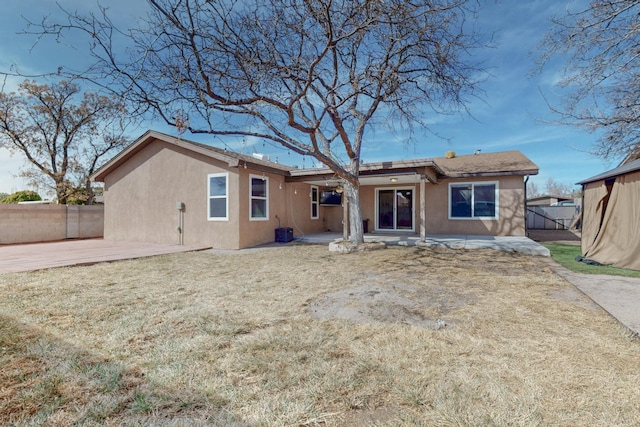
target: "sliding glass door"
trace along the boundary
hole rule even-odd
[[[413,230],[413,189],[388,189],[377,189],[377,229],[382,230]]]

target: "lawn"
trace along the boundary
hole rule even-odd
[[[549,243],[543,243],[541,244],[550,250],[552,259],[566,268],[577,273],[594,274],[600,274],[630,277],[640,277],[640,271],[618,268],[612,266],[602,265],[592,265],[576,261],[576,257],[581,255],[581,246]]]
[[[134,425],[189,426],[212,425],[263,426],[321,425],[326,426],[451,426],[640,425],[640,345],[627,330],[554,273],[538,258],[490,250],[467,251],[442,248],[394,248],[346,255],[329,253],[325,246],[293,246],[248,253],[186,253],[129,261],[0,276],[0,425]]]

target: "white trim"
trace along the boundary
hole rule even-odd
[[[374,202],[375,206],[374,231],[379,232],[409,232],[407,231],[415,232],[416,221],[415,216],[416,194],[416,190],[415,186],[389,187],[375,187],[375,200]],[[394,191],[394,228],[391,229],[387,228],[379,228],[379,191],[384,191],[386,190],[390,190]],[[411,211],[411,228],[397,228],[397,204],[396,199],[397,195],[397,191],[402,191],[405,190],[412,190]]]
[[[499,181],[472,181],[468,182],[452,182],[448,184],[448,201],[447,199],[448,217],[449,220],[460,220],[464,221],[473,220],[499,220]],[[473,212],[475,205],[475,186],[481,186],[484,185],[494,185],[495,187],[494,193],[495,207],[495,216],[473,216]],[[452,217],[452,187],[460,187],[464,186],[471,186],[471,192],[472,200],[471,202],[472,216],[468,217]]]
[[[269,220],[269,177],[263,175],[259,175],[249,174],[249,221],[265,221]],[[253,206],[252,201],[255,200],[265,200],[265,217],[253,217]],[[253,184],[253,179],[263,180],[265,184],[265,196],[253,196],[252,192]]]
[[[229,217],[229,175],[227,171],[223,173],[207,174],[207,221],[228,221]],[[225,196],[211,196],[211,189],[210,187],[211,179],[217,177],[225,177]],[[211,217],[211,213],[210,211],[211,207],[210,200],[215,198],[218,199],[225,199],[225,217]]]
[[[311,185],[310,190],[310,219],[315,220],[319,219],[320,199],[320,194],[319,187],[314,185]],[[314,204],[316,208],[316,214],[314,217],[313,212],[313,208]],[[313,197],[313,193],[315,189],[316,196],[316,200],[314,202]]]

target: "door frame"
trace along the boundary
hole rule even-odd
[[[400,233],[405,232],[415,232],[416,226],[415,210],[416,200],[416,186],[408,186],[378,187],[374,188],[375,197],[374,206],[375,213],[374,228],[375,232],[396,232]],[[381,229],[379,226],[379,191],[389,191],[394,191],[394,228],[390,229]],[[411,229],[407,228],[399,229],[397,227],[397,191],[401,191],[404,190],[412,190],[411,207]]]

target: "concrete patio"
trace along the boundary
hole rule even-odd
[[[178,252],[202,250],[206,247],[185,246],[143,242],[112,241],[100,239],[81,239],[79,240],[69,240],[41,243],[6,245],[0,245],[0,274],[31,271],[59,267],[94,264],[95,263],[138,258]]]
[[[30,271],[58,267],[89,264],[144,257],[179,252],[194,251],[208,249],[205,247],[187,246],[141,242],[112,241],[100,239],[82,239],[43,243],[11,245],[0,245],[0,273],[8,273]],[[525,237],[453,235],[430,235],[422,242],[417,234],[365,233],[365,242],[380,241],[388,245],[409,246],[439,246],[457,249],[494,249],[534,255],[549,256],[549,250]],[[327,232],[296,237],[290,244],[303,243],[328,245],[331,241],[342,240],[342,234]],[[269,247],[277,247],[287,244],[279,243],[270,244],[238,251],[223,251],[232,253],[259,250]]]
[[[549,250],[536,242],[524,236],[496,236],[474,235],[428,235],[422,242],[418,234],[366,233],[364,242],[383,242],[388,245],[407,246],[438,246],[456,249],[492,249],[522,253],[531,255],[550,256]],[[328,244],[334,241],[342,240],[342,233],[327,232],[325,233],[299,236],[294,239],[298,242],[317,244]]]

